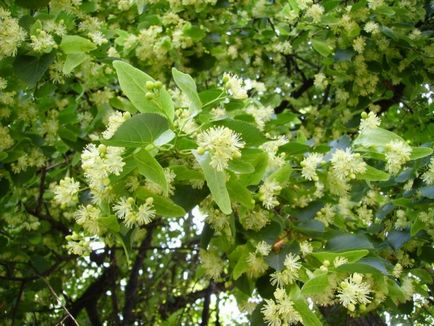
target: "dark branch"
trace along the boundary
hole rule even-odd
[[[304,92],[306,92],[309,88],[313,86],[315,80],[311,79],[306,79],[300,87],[291,94],[292,98],[296,99],[302,96]],[[290,104],[288,100],[283,100],[274,110],[276,114],[283,112],[286,108],[290,107]]]
[[[89,320],[90,321],[92,326],[102,326],[102,324],[100,320],[98,311],[97,306],[97,301],[92,301],[94,302],[88,302],[90,303],[86,306],[86,310]]]
[[[211,289],[212,291],[211,287],[208,287],[206,290],[204,297],[204,302],[201,319],[201,326],[207,326],[209,322],[210,312],[210,305]]]
[[[401,100],[404,94],[405,85],[403,84],[393,85],[388,82],[386,82],[386,87],[393,92],[393,94],[392,98],[379,100],[373,103],[380,106],[380,111],[377,113],[380,114],[386,111],[392,106],[399,103]]]
[[[25,285],[25,281],[22,281],[19,290],[18,295],[17,295],[15,304],[13,308],[12,315],[12,319],[11,326],[14,326],[15,322],[16,315],[21,298],[22,295],[24,290]]]
[[[142,267],[147,251],[148,247],[151,245],[153,232],[158,223],[154,221],[154,222],[148,225],[146,237],[142,242],[140,246],[135,260],[131,270],[129,280],[126,287],[125,292],[125,299],[123,313],[123,324],[128,325],[132,322],[133,316],[133,309],[135,304],[137,293],[138,284],[139,272]]]
[[[105,269],[101,276],[96,279],[85,291],[79,298],[68,307],[68,311],[75,317],[79,314],[82,309],[90,307],[92,310],[92,305],[96,304],[100,296],[105,293],[106,289],[106,285],[110,280],[114,271],[113,265]],[[67,326],[75,324],[67,315],[64,324]]]
[[[188,304],[194,303],[197,299],[204,298],[207,294],[218,293],[226,290],[224,282],[221,283],[211,283],[210,286],[202,290],[197,291],[187,294],[179,296],[168,298],[165,304],[161,305],[159,310],[162,317],[166,318],[170,315]]]

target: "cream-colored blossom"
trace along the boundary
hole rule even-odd
[[[317,23],[321,21],[321,18],[324,12],[324,8],[321,5],[317,4],[313,4],[307,9],[306,14],[309,17],[311,17],[314,23]]]
[[[223,126],[218,126],[216,127],[212,127],[198,134],[197,139],[198,147],[199,145],[198,151],[209,151],[211,156],[211,166],[215,168],[218,171],[222,171],[227,167],[230,160],[234,158],[239,158],[241,155],[240,149],[244,147],[245,143],[241,140],[240,135],[228,128]]]
[[[410,156],[412,152],[412,148],[405,142],[400,140],[393,140],[387,144],[384,151],[386,159],[386,170],[393,174],[397,174],[401,170],[402,166],[410,160]]]
[[[274,114],[274,110],[271,106],[257,107],[252,105],[247,107],[246,112],[254,117],[256,125],[257,125],[260,130],[263,130],[266,123],[271,120]]]
[[[58,185],[53,188],[54,196],[54,201],[63,207],[75,205],[78,201],[78,196],[77,196],[80,187],[80,183],[75,181],[74,179],[69,177],[65,177],[64,179],[60,180]]]
[[[337,297],[340,303],[346,308],[351,311],[355,311],[355,304],[366,304],[371,302],[370,292],[372,292],[368,283],[363,282],[363,275],[358,273],[354,273],[339,284]]]
[[[332,168],[333,175],[337,178],[342,181],[346,181],[349,179],[354,179],[358,173],[359,174],[366,172],[366,164],[358,153],[352,153],[350,149],[346,148],[346,150],[338,149],[333,153],[331,160]]]
[[[257,253],[263,256],[267,256],[270,252],[272,248],[272,246],[266,242],[264,241],[260,241],[256,246],[256,253]]]
[[[282,186],[277,182],[272,180],[266,180],[261,186],[259,189],[259,195],[264,207],[268,209],[270,209],[278,205],[279,203],[276,197],[280,192],[282,190]]]
[[[232,74],[225,73],[223,77],[223,80],[225,88],[229,90],[234,98],[237,99],[246,99],[248,96],[246,86],[244,85],[244,81],[235,75],[230,75]]]
[[[323,159],[323,155],[322,155],[318,153],[309,153],[303,160],[300,164],[302,168],[302,174],[305,179],[317,181],[318,177],[316,172],[317,166],[321,163]]]
[[[119,127],[127,120],[132,116],[129,112],[124,112],[116,111],[110,115],[108,119],[107,128],[102,134],[104,139],[110,139],[114,134]]]
[[[429,164],[428,169],[422,176],[422,180],[427,184],[429,185],[434,183],[434,157],[432,157]]]
[[[301,252],[303,256],[305,256],[313,252],[313,248],[310,242],[306,241],[303,241],[299,243],[300,249]]]
[[[203,268],[207,277],[211,279],[217,280],[223,272],[224,264],[223,260],[216,253],[212,251],[208,251],[201,249],[200,251],[200,255],[201,265]]]
[[[370,129],[373,129],[379,126],[381,122],[380,120],[375,113],[371,111],[369,114],[362,114],[362,119],[360,123],[359,130],[361,132],[363,132]]]
[[[255,278],[259,277],[265,273],[265,272],[268,268],[268,266],[264,259],[261,255],[257,255],[256,253],[249,253],[248,257],[247,258],[247,263],[249,267],[247,271],[247,273],[251,278]]]

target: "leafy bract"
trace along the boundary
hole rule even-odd
[[[132,103],[140,112],[147,113],[157,113],[166,116],[171,122],[174,117],[174,108],[173,103],[169,94],[164,88],[160,88],[158,95],[156,95],[155,99],[150,100],[146,98],[147,91],[145,87],[147,82],[155,82],[154,79],[142,71],[134,67],[127,63],[118,60],[113,63],[113,65],[117,73],[120,85],[122,90]]]
[[[224,171],[218,171],[210,165],[210,156],[208,152],[202,155],[198,154],[197,151],[193,151],[193,153],[202,170],[204,174],[207,185],[213,197],[213,199],[219,207],[223,213],[228,214],[232,212],[230,196],[226,187],[226,176]]]
[[[110,146],[132,147],[144,147],[155,142],[162,134],[168,131],[169,126],[167,120],[163,117],[157,114],[147,113],[142,113],[134,116],[127,120],[119,127],[111,138],[102,142]]]

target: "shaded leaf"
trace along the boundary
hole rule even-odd
[[[204,173],[205,179],[208,187],[212,195],[213,200],[214,200],[224,214],[230,214],[232,211],[230,199],[228,191],[226,187],[226,176],[224,171],[218,171],[210,165],[211,158],[208,152],[203,155],[198,154],[194,149],[193,153],[195,157],[202,169]]]
[[[161,135],[168,130],[168,123],[166,119],[158,114],[146,113],[140,113],[127,120],[118,128],[113,136],[108,140],[102,140],[101,142],[111,146],[132,147],[143,147],[154,142]]]
[[[163,168],[161,166],[155,158],[146,150],[142,148],[138,153],[134,154],[134,160],[136,161],[139,173],[141,174],[151,181],[159,185],[166,195],[168,192],[168,185]]]

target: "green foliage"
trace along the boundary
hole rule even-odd
[[[353,325],[377,323],[428,325],[434,323],[433,296],[434,177],[433,136],[433,8],[427,1],[308,1],[125,0],[115,1],[81,0],[4,0],[0,7],[0,318],[5,324],[34,325],[77,324],[152,325],[244,324],[249,320],[252,325]],[[240,313],[226,316],[227,305],[238,306]]]

